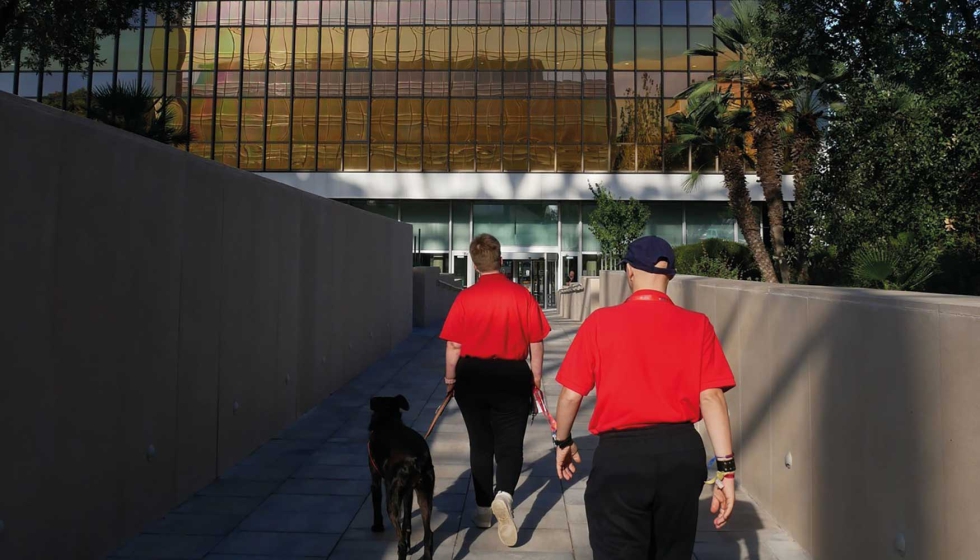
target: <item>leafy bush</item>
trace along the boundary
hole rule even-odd
[[[676,268],[679,274],[683,274],[732,279],[759,280],[761,276],[748,247],[735,242],[718,239],[709,239],[693,244],[685,245],[675,248]]]
[[[902,234],[898,237],[862,245],[853,255],[851,272],[854,282],[859,286],[892,290],[919,290],[936,273],[935,258],[931,255],[920,253],[912,243],[908,234]]]
[[[980,244],[972,236],[960,236],[947,247],[942,250],[937,261],[938,273],[925,284],[928,292],[980,296]]]

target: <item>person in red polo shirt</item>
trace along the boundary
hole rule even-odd
[[[523,464],[523,444],[534,385],[540,387],[543,361],[543,341],[551,329],[541,309],[529,291],[500,273],[502,262],[499,242],[492,236],[484,234],[474,239],[470,247],[472,261],[480,276],[478,282],[458,295],[446,319],[440,337],[447,341],[445,382],[449,392],[453,389],[469,435],[471,469],[478,509],[474,524],[481,528],[491,527],[491,511],[498,523],[498,535],[505,545],[514,546],[517,541],[517,529],[513,519],[513,496]],[[493,493],[493,466],[496,459],[497,493]]]
[[[705,447],[693,424],[704,418],[718,461],[719,476],[711,481],[715,485],[711,511],[718,514],[714,526],[725,525],[734,505],[734,461],[728,412],[724,393],[736,384],[714,329],[706,316],[676,307],[666,293],[668,282],[674,275],[674,254],[669,244],[659,237],[643,237],[629,246],[624,262],[633,296],[618,306],[598,310],[581,325],[556,378],[563,387],[557,410],[557,471],[560,478],[570,481],[581,458],[570,434],[583,397],[596,389],[596,404],[588,430],[600,437],[585,495],[586,515],[595,560],[626,559],[691,560],[697,528],[699,498],[707,476]]]

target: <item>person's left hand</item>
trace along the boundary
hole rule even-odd
[[[533,381],[534,385],[539,391],[542,390],[542,376],[540,375],[535,375]]]
[[[556,448],[556,467],[558,476],[560,480],[570,481],[576,471],[576,464],[581,464],[581,458],[576,443],[571,443],[573,444],[564,449]]]

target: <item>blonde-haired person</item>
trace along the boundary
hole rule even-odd
[[[491,235],[481,234],[470,244],[470,256],[479,275],[478,282],[458,295],[447,317],[440,337],[447,341],[445,382],[448,391],[455,389],[455,396],[466,425],[470,444],[470,462],[478,510],[474,521],[479,528],[489,528],[492,523],[491,513],[497,520],[499,537],[506,546],[514,546],[517,541],[517,529],[513,517],[513,496],[523,464],[523,443],[534,385],[540,387],[543,361],[543,341],[550,331],[550,326],[536,300],[527,290],[500,273],[502,261],[499,241]],[[494,492],[494,462],[496,462],[496,492]]]

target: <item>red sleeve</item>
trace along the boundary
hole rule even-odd
[[[587,319],[581,326],[564,358],[556,379],[559,384],[583,396],[588,395],[595,386],[595,371],[597,364],[598,353],[594,321]]]
[[[705,317],[701,360],[700,391],[717,388],[727,391],[736,385],[732,371],[723,351],[721,344],[710,321]]]
[[[543,311],[534,298],[528,292],[525,332],[527,333],[528,343],[533,343],[542,342],[551,331],[551,327],[545,316]]]
[[[465,314],[461,293],[455,300],[447,316],[440,334],[441,339],[462,344],[465,331],[464,326],[464,318]]]

